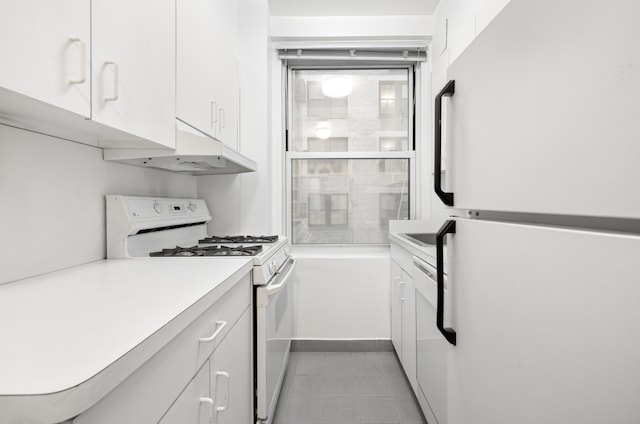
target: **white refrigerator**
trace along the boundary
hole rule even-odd
[[[452,218],[443,225],[439,239],[447,241],[447,293],[439,292],[438,315],[452,318],[440,322],[442,337],[451,346],[447,356],[446,414],[442,414],[437,424],[601,424],[640,424],[640,0],[512,0],[448,69],[449,84],[436,97],[435,190],[451,209]]]

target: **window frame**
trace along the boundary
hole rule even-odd
[[[293,185],[292,166],[294,159],[408,159],[408,219],[415,219],[416,213],[416,206],[419,202],[417,190],[416,155],[416,106],[416,93],[420,92],[419,87],[419,63],[402,64],[384,63],[366,65],[362,64],[358,65],[335,63],[328,65],[283,65],[284,77],[284,128],[285,132],[284,155],[285,171],[284,175],[285,203],[285,233],[295,246],[320,247],[373,246],[388,246],[389,242],[381,243],[296,243],[293,239]],[[408,73],[409,116],[408,123],[408,151],[344,152],[299,152],[290,150],[290,134],[294,100],[292,87],[294,71],[303,70],[335,70],[333,69],[348,70],[405,69]]]

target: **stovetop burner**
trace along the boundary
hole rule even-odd
[[[254,245],[252,246],[236,246],[232,247],[224,246],[195,246],[186,248],[182,247],[178,247],[170,249],[164,249],[161,251],[149,253],[150,257],[181,257],[204,256],[254,256],[263,250],[261,245]]]
[[[199,240],[199,243],[273,243],[278,241],[278,235],[270,236],[249,236],[241,235],[239,236],[210,236],[203,239]]]

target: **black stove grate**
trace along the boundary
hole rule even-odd
[[[273,243],[278,241],[278,235],[268,236],[250,236],[242,235],[240,236],[210,236],[203,239],[199,240],[199,243]]]
[[[183,257],[206,256],[254,256],[262,251],[262,246],[258,245],[252,246],[236,246],[232,247],[226,246],[208,246],[178,247],[170,249],[163,249],[157,252],[152,252],[148,255],[152,257]]]

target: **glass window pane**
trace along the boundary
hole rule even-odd
[[[408,219],[408,177],[409,159],[292,159],[292,218],[292,239],[293,243],[314,244],[322,244],[326,243],[347,244],[388,243],[388,220],[393,219]]]
[[[292,87],[291,150],[301,152],[356,151],[407,151],[409,147],[409,73],[407,69],[364,69],[324,70],[294,70]],[[384,140],[394,139],[394,148],[387,148]],[[335,140],[342,140],[338,146]]]

